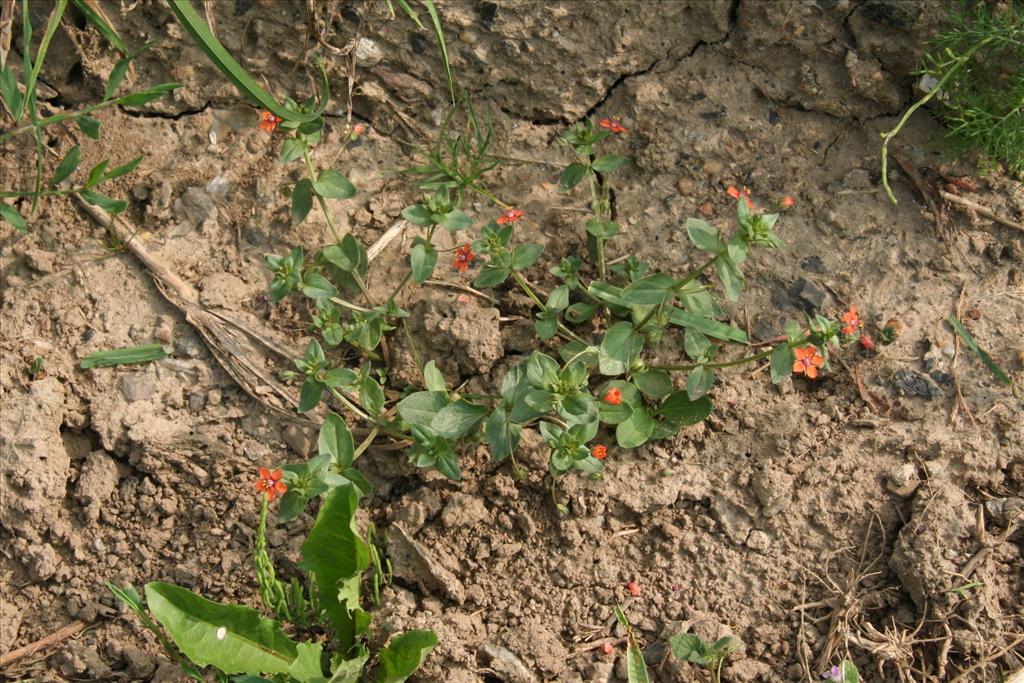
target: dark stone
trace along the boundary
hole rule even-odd
[[[954,382],[951,374],[940,370],[933,370],[928,375],[938,384],[942,386],[949,387],[953,386]]]
[[[934,398],[937,392],[937,387],[927,376],[909,369],[900,369],[893,376],[891,384],[896,391],[902,395],[907,396],[920,396],[926,399],[930,400]]]
[[[774,125],[778,122],[779,118],[778,112],[775,110],[769,110],[768,120],[770,125]]]
[[[642,651],[643,658],[648,667],[656,667],[662,664],[668,654],[666,645],[662,642],[654,642]]]
[[[429,42],[421,35],[415,32],[410,32],[408,35],[408,40],[410,47],[414,54],[422,54],[429,46]]]
[[[240,16],[248,12],[251,8],[253,4],[253,0],[235,0],[234,11],[234,16]]]
[[[498,5],[494,3],[485,1],[479,3],[475,8],[482,24],[486,29],[490,29],[498,10]]]
[[[825,297],[825,292],[819,287],[805,278],[801,277],[792,284],[787,291],[789,298],[796,307],[809,313],[820,309]]]
[[[920,14],[921,8],[910,3],[887,0],[866,0],[863,6],[864,16],[873,21],[900,29],[908,29],[912,27]]]
[[[812,255],[803,259],[800,264],[801,268],[806,271],[817,274],[825,274],[826,269],[819,256]]]

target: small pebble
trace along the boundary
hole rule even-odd
[[[698,210],[701,215],[705,217],[712,217],[714,214],[714,209],[713,205],[709,202],[705,202],[701,204]]]

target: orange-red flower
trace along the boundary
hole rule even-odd
[[[847,335],[856,333],[863,327],[863,323],[859,317],[855,306],[851,306],[849,310],[843,314],[843,321],[845,324],[842,329],[842,333]]]
[[[627,585],[627,589],[631,596],[636,597],[640,596],[641,592],[641,588],[638,583],[634,581],[630,581]]]
[[[474,256],[470,244],[466,244],[456,249],[453,264],[453,268],[462,273],[466,272]]]
[[[756,206],[750,198],[750,190],[744,186],[742,192],[732,185],[727,188],[727,194],[735,199],[739,199],[741,196],[746,198],[747,204],[749,209],[753,210]]]
[[[603,395],[603,400],[610,405],[619,405],[622,401],[622,394],[620,389],[616,388],[611,388]]]
[[[780,201],[780,206],[783,208],[789,208],[791,207],[796,203],[793,197],[789,195],[785,195]]]
[[[872,338],[867,334],[862,334],[859,340],[862,348],[867,351],[870,351],[874,349],[875,344]]]
[[[260,112],[260,119],[259,128],[264,131],[271,133],[275,132],[276,126],[283,120],[280,118],[268,111],[265,110]]]
[[[598,460],[604,460],[607,456],[607,450],[606,446],[602,445],[597,445],[592,448],[591,455]]]
[[[614,650],[614,647],[611,642],[604,642],[601,646],[601,650],[603,654],[608,655],[612,654]]]
[[[523,211],[515,209],[508,209],[500,215],[496,222],[500,225],[508,223],[513,223],[519,220],[524,215]]]
[[[287,485],[281,480],[283,476],[283,471],[279,468],[271,472],[268,468],[262,467],[259,470],[259,478],[255,483],[255,487],[257,491],[266,493],[268,500],[273,501],[277,495],[283,495],[287,490]]]
[[[618,119],[613,119],[605,118],[598,122],[600,126],[616,134],[628,132],[627,128],[623,127]]]
[[[796,359],[791,370],[797,374],[804,374],[810,379],[815,379],[819,373],[818,369],[824,365],[824,358],[817,351],[815,345],[807,345],[809,346],[794,348],[794,354]]]

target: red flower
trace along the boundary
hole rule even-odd
[[[610,405],[619,405],[622,401],[622,394],[620,389],[616,388],[609,388],[603,397],[603,400]]]
[[[874,349],[875,344],[872,338],[867,334],[862,334],[859,341],[860,341],[861,347],[865,350],[870,351]]]
[[[780,201],[780,206],[785,209],[791,207],[796,203],[793,197],[789,195],[785,195]]]
[[[271,133],[275,132],[276,126],[283,120],[280,118],[268,111],[265,110],[260,112],[260,119],[259,128],[264,131]]]
[[[273,501],[277,495],[283,495],[287,490],[287,485],[281,480],[283,476],[283,471],[279,468],[272,472],[262,466],[259,470],[259,478],[255,483],[255,487],[257,491],[266,493],[269,501]]]
[[[860,319],[857,313],[856,307],[852,306],[851,305],[850,310],[843,314],[843,321],[845,324],[842,330],[842,334],[855,334],[863,327],[863,323]]]
[[[805,347],[794,349],[794,354],[796,359],[791,370],[797,374],[804,374],[810,379],[815,379],[819,374],[818,369],[824,365],[824,358],[817,351],[815,345],[809,345]]]
[[[749,209],[754,210],[755,205],[750,198],[750,190],[744,186],[742,192],[732,185],[727,188],[727,194],[737,200],[742,196],[747,198],[746,200]]]
[[[636,597],[640,596],[641,590],[639,584],[634,581],[630,581],[626,587],[631,596]]]
[[[628,129],[622,126],[618,119],[603,118],[599,123],[600,126],[610,131],[614,134],[616,134],[628,132]]]
[[[513,223],[519,220],[524,215],[523,211],[515,209],[508,209],[500,215],[496,222],[500,225],[507,223]]]
[[[612,643],[605,641],[601,646],[601,650],[603,654],[608,655],[612,654],[614,650]]]
[[[462,273],[466,272],[470,263],[474,257],[470,244],[466,244],[456,249],[453,264],[453,268]]]
[[[607,456],[607,450],[606,446],[602,445],[596,445],[592,450],[591,455],[595,458],[599,460],[604,460]]]

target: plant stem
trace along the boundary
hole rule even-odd
[[[377,421],[370,416],[352,402],[353,401],[334,387],[328,387],[334,397],[347,408],[364,420],[373,423]]]
[[[774,349],[769,349],[762,352],[731,361],[715,363],[679,364],[671,364],[667,365],[653,364],[647,367],[653,370],[676,371],[687,371],[698,367],[717,368],[725,368],[744,364],[761,360],[770,356]]]
[[[702,274],[704,270],[714,265],[720,255],[716,254],[714,257],[703,263],[681,280],[674,285],[674,290],[677,292],[681,291],[684,286],[694,280]]]
[[[518,272],[513,270],[512,275],[515,280],[520,287],[532,300],[538,308],[542,311],[546,310],[546,307],[540,300],[526,281]],[[588,342],[576,334],[559,321],[558,324],[558,329],[563,335],[575,341],[588,345]]]
[[[110,99],[83,108],[74,112],[63,113],[48,117],[39,119],[33,124],[27,124],[7,133],[0,135],[0,143],[5,142],[10,139],[35,129],[40,129],[102,109],[115,105],[118,101],[115,99]]]

